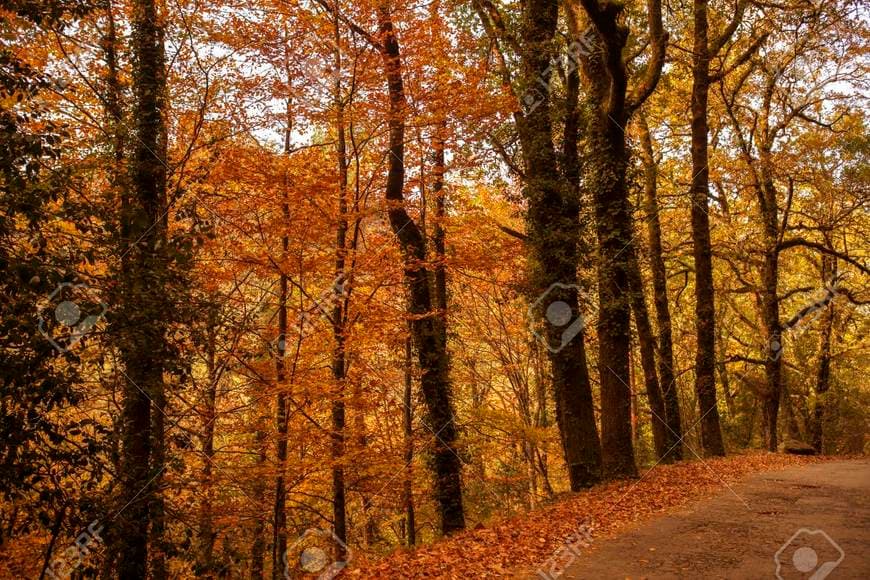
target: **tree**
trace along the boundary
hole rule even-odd
[[[668,295],[667,272],[663,256],[661,220],[659,215],[657,162],[654,151],[652,138],[643,111],[639,111],[636,118],[641,140],[640,155],[643,167],[644,182],[643,199],[644,219],[647,225],[647,236],[648,252],[653,283],[654,301],[658,334],[658,377],[660,381],[666,414],[668,447],[671,457],[676,460],[682,459],[682,423],[676,382],[670,307]]]
[[[717,405],[715,381],[715,313],[712,254],[710,236],[709,200],[708,105],[710,85],[713,80],[720,80],[728,70],[723,67],[716,75],[711,75],[711,60],[717,57],[732,37],[742,21],[748,4],[747,0],[739,0],[732,17],[720,34],[710,40],[708,17],[708,0],[693,0],[693,45],[692,60],[691,135],[692,176],[690,192],[696,303],[695,313],[697,342],[695,362],[695,390],[699,406],[702,446],[707,455],[720,456],[725,454]],[[760,35],[735,62],[745,62],[765,39],[766,35]]]
[[[629,90],[630,73],[623,53],[631,30],[620,22],[624,6],[619,3],[581,0],[581,5],[599,37],[602,50],[588,55],[583,61],[592,111],[588,122],[586,180],[593,193],[598,241],[599,343],[599,372],[602,402],[602,445],[605,473],[615,477],[636,475],[631,430],[631,391],[629,385],[629,325],[633,294],[636,320],[644,335],[647,382],[659,450],[664,454],[664,408],[657,379],[650,363],[648,323],[636,260],[632,220],[629,206],[626,173],[629,162],[625,131],[631,117],[653,92],[659,80],[664,62],[667,37],[662,24],[661,3],[656,1],[648,3],[647,26],[650,50],[649,60],[635,86]]]
[[[383,61],[384,73],[388,85],[389,117],[388,173],[385,192],[390,225],[402,248],[405,262],[404,269],[409,292],[408,305],[412,334],[418,355],[421,372],[421,387],[428,411],[429,428],[434,436],[433,468],[435,473],[436,498],[439,505],[442,533],[447,534],[463,529],[465,525],[461,483],[461,461],[456,449],[458,434],[451,400],[448,359],[443,317],[437,315],[429,279],[429,268],[425,265],[426,251],[423,233],[404,207],[404,140],[406,107],[399,42],[392,24],[390,5],[380,4],[377,8],[379,39],[376,45]]]
[[[565,306],[571,311],[564,317],[570,321],[582,320],[590,305],[583,304],[578,268],[583,250],[580,221],[580,161],[578,153],[580,122],[578,105],[579,77],[576,68],[576,54],[567,54],[574,69],[566,77],[566,103],[561,141],[561,164],[554,143],[557,132],[551,121],[553,110],[551,88],[553,47],[558,15],[558,2],[542,1],[527,3],[519,39],[506,26],[504,17],[492,2],[477,2],[474,7],[498,53],[498,69],[503,85],[518,103],[512,115],[521,149],[523,194],[527,204],[525,238],[530,255],[529,266],[530,303],[544,309]],[[601,451],[595,417],[582,326],[575,332],[570,325],[545,323],[542,336],[547,344],[552,372],[552,388],[556,409],[556,417],[571,487],[575,491],[594,484],[601,478]],[[504,53],[509,48],[517,53],[521,64],[515,91],[513,76]],[[579,29],[570,31],[575,48],[580,45]]]
[[[336,0],[333,19],[334,27],[334,92],[336,147],[339,180],[338,185],[338,216],[336,228],[335,255],[335,273],[333,305],[331,319],[335,344],[332,357],[332,374],[335,381],[335,397],[332,409],[332,458],[335,463],[333,467],[333,522],[335,534],[340,540],[338,559],[344,561],[347,557],[342,546],[348,542],[347,531],[344,469],[345,407],[347,368],[345,348],[350,276],[346,255],[354,249],[356,237],[348,244],[348,168],[345,123],[341,76],[342,70],[339,4]]]
[[[80,362],[89,358],[81,352],[92,345],[86,329],[76,338],[73,326],[93,315],[100,319],[102,294],[94,290],[76,294],[75,289],[93,282],[89,276],[76,273],[76,264],[96,255],[92,248],[70,246],[68,239],[87,234],[87,227],[75,227],[76,216],[93,218],[95,213],[78,207],[74,192],[81,184],[65,154],[70,137],[68,129],[52,113],[50,96],[59,80],[26,59],[26,52],[18,49],[42,26],[63,30],[87,16],[89,7],[60,2],[30,3],[18,2],[5,5],[0,21],[5,36],[0,51],[0,219],[0,391],[0,518],[3,522],[0,541],[3,545],[42,526],[50,527],[51,540],[41,563],[43,575],[49,571],[57,538],[103,511],[106,485],[108,444],[104,427],[89,418],[64,412],[84,404],[87,393],[81,387]],[[56,469],[76,478],[77,484],[72,493],[58,478],[45,476]],[[79,434],[72,441],[67,434]]]
[[[747,167],[760,221],[763,247],[759,282],[757,287],[761,305],[760,316],[765,340],[763,349],[766,386],[761,396],[763,411],[762,429],[766,447],[771,451],[777,450],[779,409],[783,391],[782,377],[784,333],[803,320],[802,312],[784,324],[780,317],[780,286],[782,254],[788,247],[807,246],[819,249],[826,260],[841,254],[826,244],[815,244],[794,238],[786,239],[795,197],[800,194],[794,178],[779,173],[776,161],[777,153],[788,144],[787,132],[799,121],[831,129],[844,114],[838,112],[829,122],[813,115],[812,111],[835,83],[850,78],[848,71],[824,75],[809,87],[795,87],[791,81],[791,75],[807,72],[813,67],[811,57],[827,50],[818,43],[821,33],[842,24],[842,7],[832,5],[829,12],[794,13],[784,35],[774,34],[771,40],[784,42],[784,47],[771,46],[766,52],[764,62],[753,62],[728,88],[723,81],[721,93],[742,159]],[[750,88],[756,75],[760,105],[757,110],[739,101],[739,93]],[[836,280],[829,279],[825,283],[830,286]],[[755,51],[756,42],[749,49]],[[737,64],[745,62],[743,57]]]
[[[150,0],[140,0],[133,4],[132,35],[135,136],[130,163],[130,190],[122,192],[120,265],[117,310],[112,320],[126,378],[121,426],[121,482],[117,521],[112,536],[118,555],[117,572],[121,577],[144,577],[149,569],[149,539],[156,547],[154,576],[163,577],[163,510],[159,480],[165,469],[164,419],[166,402],[164,372],[172,372],[166,337],[167,313],[173,310],[167,294],[170,262],[167,245],[168,204],[166,188],[167,170],[165,109],[166,81],[162,26],[156,4]]]
[[[868,143],[861,54],[869,34],[864,7],[858,0],[819,2],[692,1],[701,11],[667,10],[657,1],[556,0],[447,2],[254,0],[243,7],[208,1],[168,3],[11,0],[0,11],[0,375],[0,577],[254,577],[367,573],[376,554],[411,545],[374,570],[445,552],[431,543],[472,523],[514,522],[572,489],[584,505],[586,486],[680,457],[700,439],[710,453],[710,425],[718,387],[695,372],[709,329],[715,330],[715,367],[724,397],[719,428],[727,448],[773,447],[785,435],[804,438],[826,453],[859,452],[867,436],[866,358]],[[687,191],[710,213],[693,236]],[[697,334],[698,286],[709,319]],[[728,459],[739,470],[779,459]]]

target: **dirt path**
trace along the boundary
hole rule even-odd
[[[779,552],[780,578],[833,578],[870,578],[870,555],[867,551],[870,540],[870,460],[828,462],[755,475],[716,496],[674,514],[656,519],[634,530],[609,539],[593,540],[591,551],[583,554],[561,576],[566,579],[715,578],[777,578],[776,556]]]

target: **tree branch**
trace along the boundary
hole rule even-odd
[[[845,254],[832,249],[820,243],[814,242],[801,238],[786,240],[777,245],[777,252],[781,252],[787,249],[795,247],[805,247],[815,249],[822,253],[838,258],[856,267],[865,275],[870,275],[870,269],[861,263]]]
[[[646,68],[644,77],[640,84],[634,89],[628,99],[627,110],[629,115],[646,101],[654,91],[659,81],[666,56],[666,51],[669,35],[663,28],[662,17],[661,0],[648,0],[647,7],[648,28],[651,46],[651,56]]]
[[[708,52],[711,58],[716,56],[733,35],[742,20],[748,0],[739,0],[732,19],[720,35],[709,45]]]
[[[358,25],[332,6],[327,0],[316,0],[314,1],[331,14],[338,14],[341,21],[353,31],[358,34],[376,49],[382,52],[383,46],[379,40],[374,36]]]
[[[511,236],[524,242],[528,242],[528,235],[509,227],[501,224],[496,224],[499,229],[503,232]]]
[[[730,73],[747,63],[769,37],[769,33],[765,32],[753,41],[752,43],[726,70],[724,66],[719,72],[710,76],[710,82],[713,83],[721,80]]]

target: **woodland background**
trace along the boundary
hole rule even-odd
[[[0,386],[0,573],[5,577],[284,577],[312,528],[332,537],[332,558],[383,554],[529,509],[605,479],[637,476],[639,468],[800,440],[824,454],[864,454],[868,443],[867,256],[870,140],[866,125],[868,11],[852,0],[651,0],[645,1],[341,0],[4,0],[0,6]],[[580,328],[562,345],[563,329],[545,309],[558,301]]]

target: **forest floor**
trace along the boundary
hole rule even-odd
[[[799,548],[817,547],[818,567],[837,560],[840,553],[819,534],[800,534],[788,543],[800,528],[819,529],[833,536],[846,554],[838,571],[870,578],[861,546],[868,540],[870,461],[804,457],[759,452],[716,459],[707,459],[655,466],[636,479],[605,483],[579,493],[567,495],[553,504],[413,550],[402,550],[376,561],[361,554],[347,571],[348,577],[375,578],[498,578],[513,577],[564,578],[725,577],[775,577],[774,555],[785,544],[783,578],[794,572],[793,563],[811,565],[811,551]],[[734,573],[745,559],[750,568]]]

